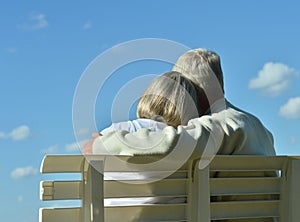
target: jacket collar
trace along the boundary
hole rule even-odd
[[[205,112],[205,115],[208,115],[213,113],[217,113],[227,109],[230,105],[230,103],[224,98],[222,99],[220,99],[216,101],[211,105],[210,104],[210,108]]]

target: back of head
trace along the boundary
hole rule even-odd
[[[137,116],[140,118],[157,119],[158,116],[162,121],[169,125],[176,127],[179,125],[185,125],[190,119],[195,118],[199,116],[197,111],[198,103],[197,92],[193,83],[189,80],[177,72],[172,71],[164,74],[153,81],[140,98],[137,109]]]
[[[224,87],[223,74],[221,66],[220,58],[218,54],[212,51],[204,50],[206,49],[198,49],[191,50],[182,55],[177,61],[173,68],[173,70],[181,73],[200,87],[205,92],[208,99],[212,102],[218,99],[223,98],[224,94]]]

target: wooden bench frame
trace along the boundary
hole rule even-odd
[[[48,208],[40,209],[40,222],[55,222],[70,221],[74,222],[133,221],[206,221],[238,218],[243,219],[272,217],[282,222],[298,222],[300,217],[300,157],[282,156],[271,157],[259,156],[216,156],[207,168],[201,170],[197,167],[199,160],[190,160],[176,171],[186,173],[186,178],[164,179],[151,184],[159,183],[160,190],[154,192],[148,189],[146,184],[135,185],[134,189],[117,181],[104,181],[102,172],[109,172],[113,171],[122,172],[131,171],[131,169],[120,168],[116,161],[116,157],[108,156],[55,155],[49,155],[44,158],[41,168],[41,173],[81,173],[81,180],[73,181],[41,181],[41,200],[70,200],[74,199],[81,200],[81,207],[73,208]],[[145,196],[167,195],[187,196],[187,203],[165,204],[147,204],[140,206],[104,207],[103,199],[109,197],[122,197],[123,188],[126,196],[131,197],[139,196],[143,191]],[[213,196],[233,196],[235,195],[249,196],[270,195],[276,196],[280,198],[267,200],[217,201],[210,201]],[[125,162],[129,160],[140,163],[147,160],[147,156],[129,157],[123,156],[117,158]],[[210,177],[215,172],[225,172],[229,173],[244,172],[243,176]],[[267,177],[249,176],[254,172],[279,172],[279,176],[273,177]],[[142,209],[146,216],[139,220],[133,218],[122,220],[127,216],[140,213]],[[122,190],[115,193],[113,186],[120,186]],[[159,158],[159,156],[152,156],[151,161]],[[173,183],[172,187],[167,183]]]

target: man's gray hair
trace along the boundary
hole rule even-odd
[[[211,91],[211,87],[220,87],[224,94],[224,87],[223,74],[221,66],[220,58],[218,54],[212,51],[209,51],[205,49],[200,48],[198,49],[194,49],[187,52],[180,57],[179,58],[173,68],[173,70],[182,73],[186,77],[192,81],[205,91]],[[215,81],[215,77],[217,78],[218,82]],[[216,83],[220,85],[216,86]]]

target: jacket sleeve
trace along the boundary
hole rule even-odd
[[[170,126],[166,127],[162,132],[153,132],[146,129],[140,129],[136,132],[132,133],[125,131],[118,131],[112,132],[95,140],[93,146],[93,154],[110,154],[114,155],[123,154],[129,154],[133,155],[138,154],[166,154],[171,152],[175,152],[179,155],[194,155],[199,156],[203,153],[209,156],[216,153],[221,145],[223,136],[223,131],[219,121],[211,119],[211,116],[205,116],[188,121],[189,122],[187,126],[180,126],[176,129]]]

